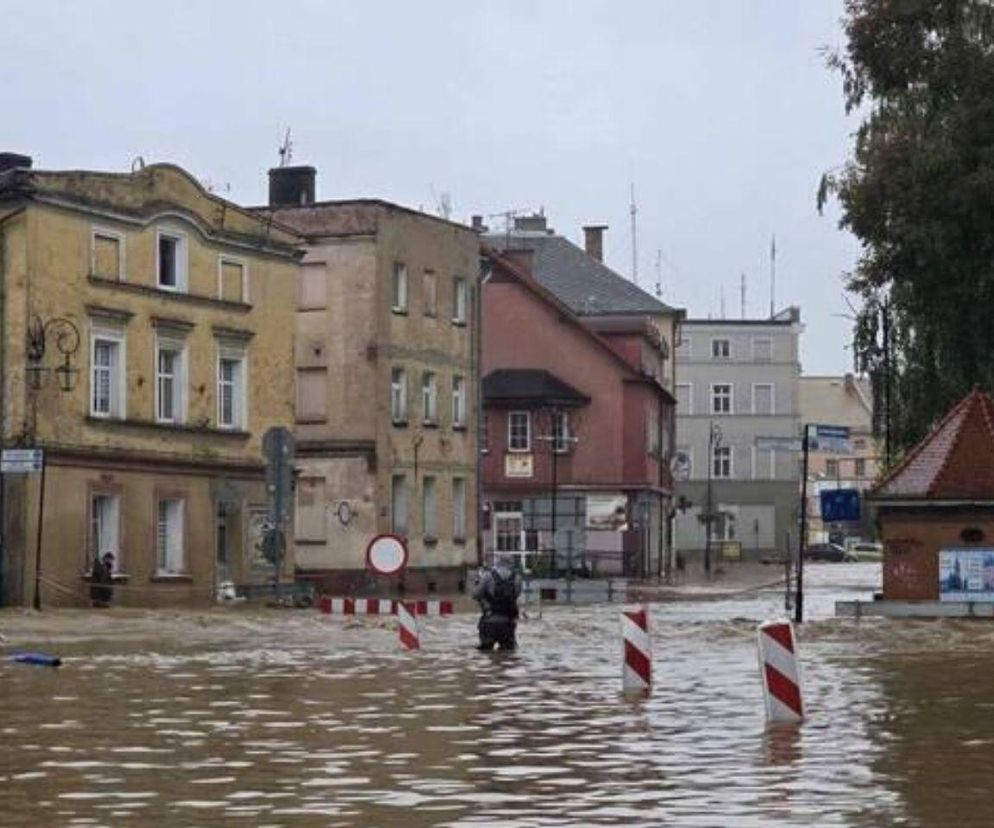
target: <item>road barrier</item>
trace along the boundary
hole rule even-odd
[[[323,595],[318,601],[317,605],[320,612],[333,615],[393,615],[397,613],[397,607],[400,602],[390,599],[364,598],[335,598]],[[418,600],[408,602],[415,615],[432,616],[447,616],[453,614],[453,602],[449,600]]]
[[[398,631],[400,644],[406,650],[420,650],[420,642],[419,631],[416,617],[414,613],[415,607],[404,602],[397,602]]]
[[[623,645],[622,686],[624,692],[648,692],[651,687],[651,645],[648,627],[648,612],[645,605],[625,608],[621,614]]]
[[[797,723],[804,719],[799,666],[797,661],[794,632],[790,621],[776,620],[763,623],[758,628],[758,639],[760,666],[763,681],[766,715],[769,722]]]

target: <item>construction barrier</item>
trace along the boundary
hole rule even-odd
[[[362,598],[335,598],[323,595],[318,601],[318,608],[321,613],[335,615],[393,615],[397,613],[397,605],[401,602],[390,599]],[[419,600],[407,602],[416,615],[431,616],[447,616],[453,614],[453,602],[449,600]]]
[[[797,660],[794,632],[791,623],[785,620],[776,620],[763,623],[758,628],[758,639],[760,666],[763,682],[766,713],[768,722],[798,723],[804,718],[799,667]]]
[[[418,625],[414,611],[415,607],[404,602],[397,602],[398,631],[400,643],[403,648],[409,650],[420,650],[420,641]]]
[[[623,653],[622,684],[624,692],[647,692],[651,686],[651,646],[648,625],[648,611],[643,605],[627,608],[621,612],[621,621],[623,641]]]

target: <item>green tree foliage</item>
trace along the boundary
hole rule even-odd
[[[830,196],[837,198],[843,211],[840,226],[851,231],[863,244],[855,271],[847,275],[847,287],[861,300],[853,335],[858,369],[870,373],[881,418],[889,386],[891,439],[896,452],[913,444],[958,399],[976,383],[988,389],[994,386],[994,47],[994,4],[988,0],[846,0],[843,24],[848,39],[844,51],[829,55],[828,64],[841,75],[847,111],[863,114],[847,164],[823,177],[818,193],[819,210]],[[884,350],[882,323],[888,321],[891,349]],[[878,433],[887,427],[878,417]]]

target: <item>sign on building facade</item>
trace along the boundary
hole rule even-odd
[[[968,549],[942,549],[939,554],[939,595],[941,601],[983,601],[994,602],[994,548],[972,548]]]

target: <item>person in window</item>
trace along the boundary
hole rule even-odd
[[[113,573],[115,556],[111,552],[107,552],[101,557],[95,555],[90,581],[90,594],[92,606],[96,608],[107,608],[111,603],[113,591]]]
[[[473,590],[473,598],[478,601],[481,607],[481,616],[478,627],[480,641],[479,646],[480,651],[492,651],[496,645],[502,650],[514,650],[516,646],[516,623],[519,616],[518,601],[522,587],[520,575],[515,571],[505,555],[497,559],[493,567],[483,570]]]

